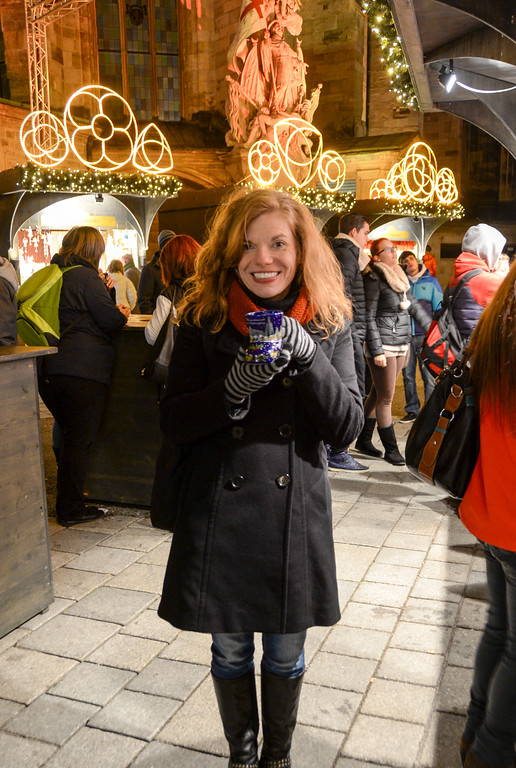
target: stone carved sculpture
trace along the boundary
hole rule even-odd
[[[299,36],[302,26],[302,18],[299,13],[300,0],[243,0],[241,8],[240,25],[228,53],[228,67],[230,74],[226,76],[229,87],[226,105],[226,112],[230,128],[226,135],[226,143],[230,146],[249,148],[254,142],[262,138],[271,140],[275,123],[287,117],[299,117],[311,122],[319,101],[322,84],[313,89],[308,99],[306,92],[306,69]],[[295,47],[291,46],[286,39],[286,31],[295,38]]]

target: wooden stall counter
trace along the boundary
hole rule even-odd
[[[49,606],[53,600],[52,575],[40,422],[36,364],[37,358],[57,351],[56,347],[0,347],[0,618],[0,638]]]

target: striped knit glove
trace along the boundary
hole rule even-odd
[[[315,356],[317,348],[316,344],[309,334],[297,320],[288,316],[284,315],[282,319],[282,331],[283,343],[289,345],[292,350],[292,359],[296,361],[302,368],[308,367],[312,362]]]
[[[227,376],[225,382],[226,399],[233,404],[241,404],[247,396],[268,384],[276,374],[288,365],[292,354],[288,348],[283,348],[279,356],[270,363],[253,363],[245,361],[246,349],[241,347],[232,367]]]

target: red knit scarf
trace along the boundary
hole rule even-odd
[[[255,305],[249,297],[243,290],[237,280],[233,278],[228,295],[229,319],[236,329],[244,336],[248,336],[249,333],[245,317],[247,312],[257,311],[264,308]],[[303,285],[294,304],[286,314],[291,317],[298,320],[301,325],[307,324],[312,318],[312,313],[306,289]]]

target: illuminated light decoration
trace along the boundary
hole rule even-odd
[[[340,189],[345,180],[346,174],[346,166],[344,160],[337,152],[331,150],[323,153],[320,158],[318,166],[318,172],[321,183],[327,191],[332,192]]]
[[[322,153],[322,134],[310,123],[301,118],[295,117],[289,117],[274,123],[274,131],[275,147],[280,159],[282,168],[295,186],[304,187],[311,181],[317,172],[318,168],[317,162]],[[313,144],[310,135],[314,135],[318,140],[315,155],[312,150]],[[304,174],[300,182],[296,177],[296,169]],[[302,157],[301,161],[296,157]]]
[[[279,176],[281,169],[281,161],[273,144],[267,140],[263,139],[254,143],[250,149],[248,155],[248,163],[250,171],[253,177],[258,184],[266,187],[275,183]]]
[[[52,114],[42,110],[38,110],[29,114],[24,120],[20,128],[20,142],[24,152],[33,162],[45,167],[54,167],[60,164],[68,154],[68,142],[62,122]]]
[[[448,168],[441,168],[437,174],[435,186],[435,192],[439,201],[444,204],[451,204],[457,201],[458,197],[458,193],[453,172]]]
[[[145,172],[156,173],[166,173],[172,170],[173,166],[173,160],[171,150],[165,137],[161,131],[155,124],[151,123],[141,132],[137,139],[132,158],[133,165],[138,169]],[[157,149],[159,152],[159,158],[153,162],[146,153],[152,149]]]
[[[394,214],[398,216],[419,217],[438,217],[450,219],[460,219],[464,217],[465,213],[464,207],[458,203],[452,206],[434,202],[426,203],[415,201],[402,201],[386,200],[383,210],[384,213]]]
[[[413,203],[431,204],[436,197],[440,205],[450,205],[458,200],[458,192],[453,173],[449,168],[437,169],[437,162],[433,151],[425,142],[417,142],[411,146],[402,160],[391,167],[386,179],[377,179],[370,188],[370,199],[376,199],[382,197],[395,201]],[[450,218],[458,218],[461,216],[454,216]]]
[[[382,52],[381,61],[385,64],[391,85],[390,89],[400,103],[412,110],[419,109],[417,99],[401,44],[387,0],[361,0],[362,11],[367,15],[369,26],[374,34],[378,37]]]
[[[89,168],[104,170],[118,170],[129,162],[134,154],[138,133],[136,120],[127,101],[114,91],[104,86],[90,85],[77,90],[67,102],[64,112],[64,125],[70,148],[79,160]],[[80,123],[72,114],[72,108],[85,105],[92,117],[89,124]],[[93,161],[83,156],[78,146],[79,142],[85,142],[93,139],[93,151],[97,157]],[[107,112],[111,103],[125,114],[120,121],[114,121]],[[116,148],[112,145],[117,142]],[[119,145],[121,139],[123,144]]]
[[[182,186],[181,182],[175,177],[170,175],[160,176],[155,174],[149,175],[142,173],[125,174],[113,172],[108,174],[99,170],[88,171],[57,169],[45,169],[29,162],[26,166],[19,166],[18,188],[32,192],[69,192],[78,194],[97,193],[154,197],[173,197],[178,194]]]
[[[325,189],[321,189],[310,187],[301,188],[292,186],[286,187],[277,187],[278,191],[286,193],[309,208],[320,209],[324,209],[335,212],[340,212],[351,209],[355,201],[355,196],[353,192],[332,192]],[[247,191],[251,191],[256,188],[250,181],[243,181],[237,186]]]

